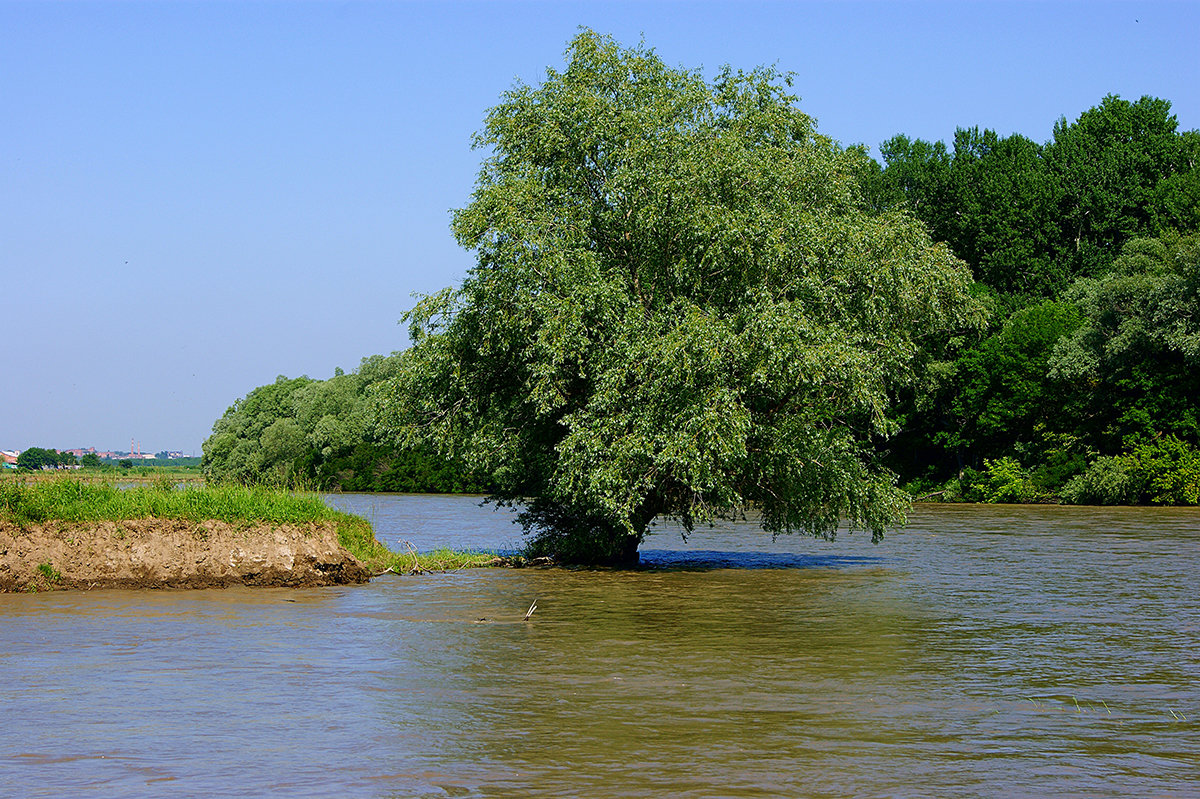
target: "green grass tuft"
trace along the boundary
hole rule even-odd
[[[48,562],[43,562],[37,566],[37,570],[45,579],[51,585],[55,584],[61,580],[61,573],[57,570]]]

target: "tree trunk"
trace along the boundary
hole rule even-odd
[[[617,543],[616,550],[612,558],[613,562],[607,565],[623,567],[636,567],[640,561],[638,549],[642,537],[625,534]]]

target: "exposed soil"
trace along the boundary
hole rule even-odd
[[[367,569],[339,544],[334,524],[240,526],[214,521],[198,523],[179,520],[143,519],[114,522],[84,523],[48,522],[20,525],[0,521],[0,592],[66,589],[119,588],[205,588],[235,585],[308,587],[367,582],[370,575]]]

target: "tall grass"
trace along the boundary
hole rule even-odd
[[[17,523],[33,523],[51,520],[74,522],[114,521],[147,518],[180,519],[192,521],[216,520],[231,523],[259,523],[278,524],[335,521],[341,513],[330,508],[315,494],[292,493],[255,486],[223,485],[214,487],[186,486],[176,491],[171,480],[159,481],[152,485],[121,489],[110,483],[86,482],[69,478],[30,483],[0,482],[0,518]]]

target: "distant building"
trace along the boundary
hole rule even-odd
[[[2,463],[4,468],[17,469],[17,460],[20,454],[20,450],[5,450],[0,452],[0,463]]]

